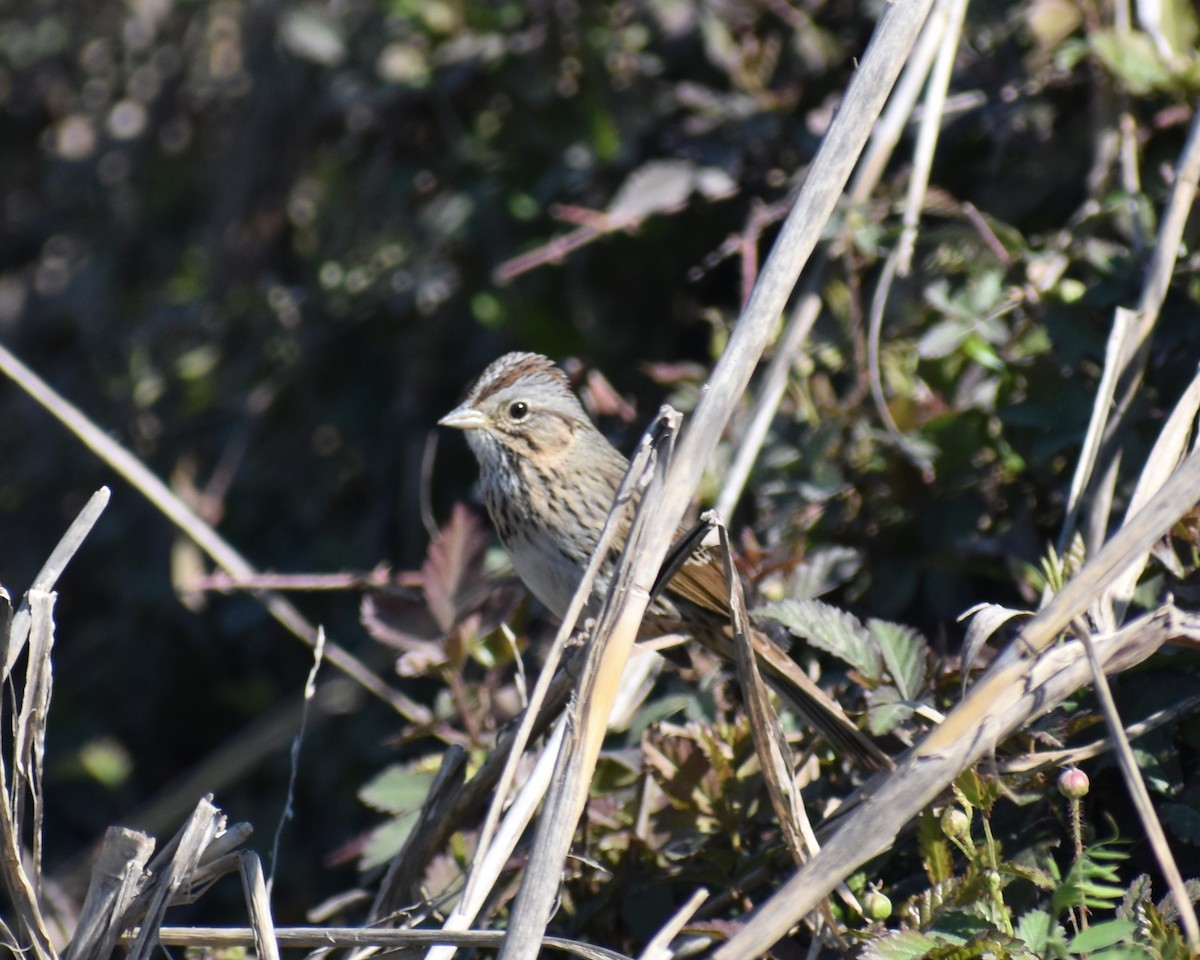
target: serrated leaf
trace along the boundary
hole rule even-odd
[[[358,795],[362,802],[376,810],[393,815],[419,810],[425,799],[435,775],[432,771],[414,769],[415,764],[397,764],[386,768],[361,788]]]
[[[867,960],[914,960],[921,957],[939,945],[937,941],[915,930],[899,930],[866,945],[860,955]]]
[[[900,693],[894,688],[885,686],[871,692],[871,704],[868,710],[868,728],[873,735],[880,736],[889,732],[910,717],[914,711],[910,703],[902,699]]]
[[[1024,879],[1045,892],[1054,890],[1061,878],[1054,875],[1049,871],[1036,867],[1011,861],[1004,866],[1005,872]]]
[[[936,886],[950,879],[953,875],[953,855],[938,818],[927,808],[921,814],[918,820],[918,840],[919,848],[926,873],[931,883]]]
[[[836,546],[816,550],[809,554],[803,563],[799,564],[790,577],[788,585],[791,598],[798,600],[814,599],[850,581],[862,569],[862,557],[860,552],[848,547]]]
[[[1152,892],[1152,884],[1148,874],[1143,873],[1137,876],[1129,885],[1120,905],[1115,912],[1118,919],[1132,919],[1136,917],[1139,907],[1145,903],[1149,903]]]
[[[1092,926],[1072,938],[1067,949],[1072,953],[1090,953],[1129,940],[1137,929],[1136,922],[1125,920],[1110,920]]]
[[[1041,910],[1031,910],[1020,917],[1016,929],[1016,934],[1025,944],[1031,950],[1037,953],[1044,953],[1051,932],[1055,925],[1052,917],[1048,912]]]
[[[954,781],[954,785],[964,803],[985,813],[989,812],[994,804],[1005,792],[997,777],[981,775],[975,768],[969,768],[961,773]]]
[[[995,932],[995,928],[984,918],[962,909],[952,909],[941,913],[927,931],[936,935],[939,940],[944,940],[956,944],[963,944],[975,937],[988,935]]]
[[[872,618],[867,623],[867,628],[878,644],[879,652],[901,696],[908,700],[916,700],[923,692],[926,676],[926,657],[928,645],[924,637],[912,627]]]
[[[463,616],[471,612],[480,597],[482,585],[481,573],[488,539],[478,518],[462,504],[456,503],[449,520],[429,547],[422,571],[425,596],[430,611],[443,631],[449,633]]]
[[[1178,920],[1179,912],[1173,893],[1168,892],[1157,904],[1157,910],[1163,920],[1173,922]],[[1193,902],[1200,902],[1200,878],[1192,878],[1185,881],[1184,886],[1185,895]]]
[[[870,682],[878,683],[882,678],[882,662],[877,644],[869,632],[858,619],[851,614],[818,600],[785,600],[762,607],[755,613],[779,621],[794,635],[818,648],[839,658],[861,672]]]

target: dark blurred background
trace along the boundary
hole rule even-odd
[[[779,214],[804,173],[882,4],[816,0],[465,3],[440,0],[330,3],[12,0],[0,5],[0,340],[177,490],[204,504],[220,531],[260,569],[323,573],[420,566],[429,537],[420,515],[421,469],[433,425],[491,359],[509,348],[533,349],[601,371],[635,411],[605,421],[628,444],[661,400],[688,405],[743,302],[746,248],[766,255]],[[1132,305],[1195,98],[1195,69],[1145,70],[1156,49],[1120,47],[1091,3],[973,4],[955,74],[914,274],[894,290],[884,331],[882,378],[899,428],[931,450],[932,469],[886,437],[866,387],[864,317],[881,257],[896,242],[911,136],[868,207],[839,214],[833,229],[848,242],[823,286],[826,308],[735,524],[769,546],[839,542],[859,552],[864,572],[834,599],[853,609],[918,625],[945,652],[958,644],[957,614],[978,600],[1028,604],[1038,593],[1028,570],[1055,535],[1115,305]],[[51,873],[78,861],[107,824],[121,823],[220,745],[301,692],[310,654],[248,597],[215,595],[189,610],[172,589],[174,528],[8,380],[0,385],[0,581],[18,598],[87,496],[106,483],[114,500],[59,585],[56,689],[48,742],[46,857]],[[355,793],[395,752],[401,719],[367,696],[314,726],[305,745],[293,821],[284,836],[276,920],[292,922],[321,897],[356,883],[353,861],[330,867],[329,856],[379,819]],[[704,170],[725,188],[621,230],[498,285],[497,267],[575,228],[554,216],[556,203],[603,213],[629,179],[665,160],[676,182]],[[1195,366],[1200,269],[1183,261],[1156,342],[1130,464]],[[283,748],[216,798],[232,818],[253,821],[264,852],[284,802],[289,760]],[[301,595],[303,612],[417,699],[434,697],[431,685],[400,681],[358,622],[358,594]],[[472,491],[474,468],[459,437],[441,437],[433,467],[431,506],[439,523]],[[1130,110],[1143,160],[1138,190],[1127,190],[1108,144],[1120,107]],[[1177,28],[1195,39],[1195,12]]]

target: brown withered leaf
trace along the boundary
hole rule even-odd
[[[486,585],[481,577],[487,537],[480,520],[461,503],[456,503],[449,520],[441,529],[437,538],[430,544],[422,570],[426,600],[430,612],[443,632],[448,634],[463,617],[474,611],[482,600]]]
[[[616,416],[626,423],[634,422],[637,415],[636,409],[625,399],[599,371],[593,369],[588,371],[585,383],[581,390],[581,397],[588,409],[598,416]]]
[[[431,615],[421,591],[410,588],[391,587],[385,590],[374,591],[365,595],[360,606],[360,620],[373,639],[390,647],[407,651],[417,646],[442,638],[444,633]]]
[[[388,587],[368,592],[360,606],[360,620],[372,638],[385,645],[404,652],[397,669],[405,676],[426,674],[446,661],[445,639],[460,632],[470,637],[486,635],[511,618],[524,594],[515,583],[495,583],[484,578],[483,565],[486,535],[479,520],[462,505],[456,505],[450,519],[430,547],[420,573],[399,573]]]

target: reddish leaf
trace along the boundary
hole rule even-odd
[[[426,599],[430,611],[443,632],[449,633],[463,616],[473,611],[479,603],[484,585],[482,581],[482,567],[487,540],[485,532],[478,518],[461,504],[455,504],[450,519],[440,531],[437,539],[431,543],[422,569]]]

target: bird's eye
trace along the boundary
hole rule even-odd
[[[523,401],[514,401],[510,406],[508,410],[510,418],[514,421],[521,421],[529,414],[529,408],[527,403]]]

